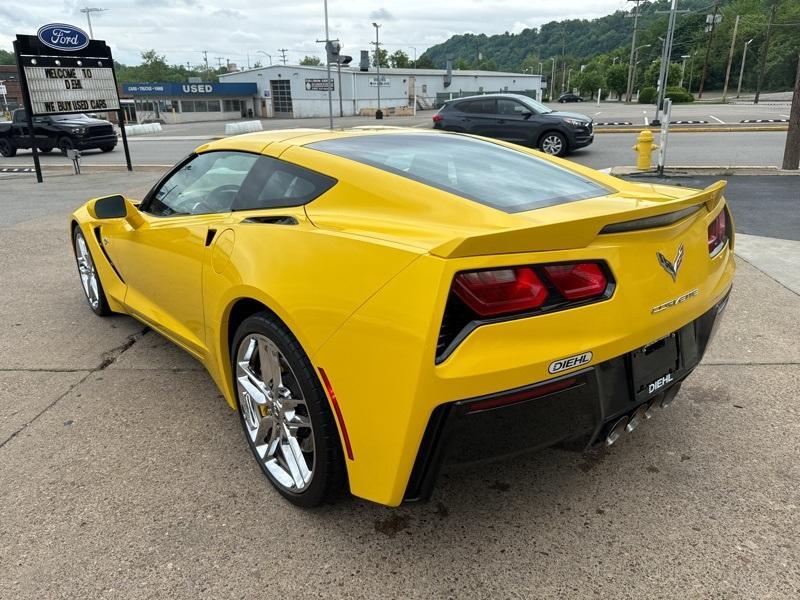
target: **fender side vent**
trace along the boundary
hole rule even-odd
[[[95,236],[102,252],[112,269],[123,284],[125,284],[125,280],[124,280],[116,266],[111,259],[104,245],[100,225],[94,228]]]
[[[263,224],[286,225],[297,225],[298,223],[297,219],[291,216],[287,216],[256,216],[247,218],[242,221],[242,223],[256,223]]]

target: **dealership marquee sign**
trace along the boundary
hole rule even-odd
[[[104,42],[90,39],[84,30],[61,22],[40,27],[36,35],[18,35],[15,44],[19,69],[25,94],[28,100],[27,107],[33,116],[98,111],[115,111],[120,109],[112,56],[109,48]]]
[[[132,170],[124,125],[124,114],[120,105],[111,51],[104,41],[93,40],[80,28],[65,23],[52,23],[39,28],[36,35],[17,35],[13,45],[15,53],[38,181],[42,180],[35,139],[33,135],[33,117],[75,113],[117,111],[128,170]]]

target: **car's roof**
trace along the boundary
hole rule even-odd
[[[300,146],[320,141],[332,139],[357,136],[391,134],[416,134],[443,135],[441,132],[408,127],[376,126],[362,126],[330,130],[324,129],[300,128],[264,131],[228,137],[205,144],[197,148],[196,153],[217,150],[238,150],[262,153],[269,147],[274,145],[283,149],[293,146]],[[273,154],[271,147],[269,154]]]
[[[446,104],[454,103],[479,99],[492,98],[511,98],[515,99],[522,98],[530,98],[524,94],[508,93],[488,93],[486,94],[480,94],[451,99],[446,101]]]

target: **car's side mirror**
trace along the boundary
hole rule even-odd
[[[93,219],[105,219],[124,218],[127,214],[127,208],[125,198],[121,195],[113,195],[95,199],[86,207]]]
[[[135,204],[121,195],[113,195],[95,199],[87,205],[87,209],[93,219],[110,219],[125,218],[133,228],[137,228],[142,225],[145,221]]]

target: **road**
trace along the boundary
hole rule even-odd
[[[0,598],[251,598],[260,594],[276,598],[732,598],[786,599],[800,596],[800,525],[797,448],[800,424],[795,392],[800,386],[800,287],[778,282],[763,257],[780,252],[781,208],[763,212],[771,218],[737,239],[738,269],[733,294],[721,327],[702,365],[686,382],[675,403],[609,449],[589,456],[555,449],[443,474],[430,503],[388,509],[351,498],[313,512],[294,509],[269,488],[250,455],[234,415],[197,362],[129,317],[96,318],[85,305],[64,227],[69,211],[89,196],[112,189],[139,198],[159,175],[151,172],[49,176],[42,185],[27,177],[3,182],[0,221],[3,284],[0,289],[0,566]],[[763,202],[771,202],[770,178],[764,178]]]
[[[680,132],[670,136],[667,158],[667,165],[681,166],[779,166],[781,163],[786,132],[752,132],[688,133]],[[635,164],[635,154],[632,148],[636,140],[636,134],[596,134],[594,144],[571,155],[570,160],[598,169]],[[203,139],[144,139],[133,137],[129,142],[134,165],[171,165],[203,143]],[[114,152],[106,154],[96,151],[86,151],[82,160],[82,165],[105,164],[124,164],[124,153],[119,145]],[[32,155],[26,151],[21,151],[16,157],[0,159],[0,166],[32,166]],[[58,154],[42,156],[42,165],[71,164],[66,158]]]

